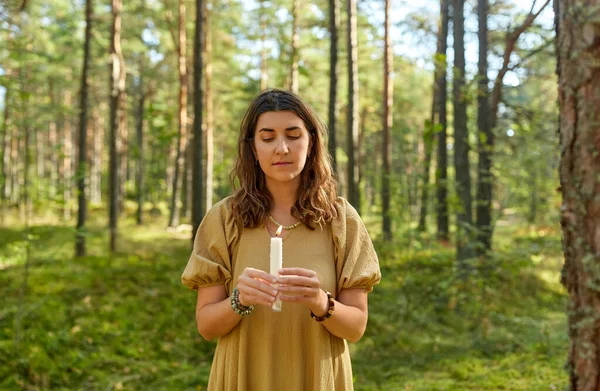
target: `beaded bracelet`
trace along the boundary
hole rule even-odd
[[[237,287],[233,290],[231,297],[231,306],[234,312],[242,316],[245,316],[251,314],[254,309],[254,305],[249,306],[245,306],[240,303],[239,298],[239,291]]]
[[[335,302],[333,297],[331,293],[327,291],[325,292],[328,298],[328,307],[327,312],[324,316],[320,317],[316,316],[311,310],[310,314],[311,318],[315,319],[317,322],[321,322],[329,318],[333,315],[334,311]]]

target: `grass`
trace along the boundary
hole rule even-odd
[[[73,229],[58,225],[40,225],[26,231],[22,228],[0,228],[0,292],[3,304],[0,308],[0,390],[202,390],[206,387],[214,343],[206,342],[197,334],[194,319],[195,295],[180,284],[180,275],[189,255],[189,239],[180,233],[167,232],[159,218],[140,227],[129,221],[122,222],[118,254],[110,255],[107,250],[107,231],[99,221],[88,229],[88,257],[73,259]],[[565,310],[566,295],[558,280],[562,261],[559,232],[548,227],[498,227],[496,251],[492,260],[472,262],[468,279],[458,279],[452,250],[428,240],[412,235],[410,248],[400,241],[392,245],[376,244],[380,257],[383,280],[370,296],[370,317],[367,332],[359,343],[351,345],[356,390],[552,390],[565,388],[567,377],[563,369],[568,347]],[[27,288],[20,299],[28,245],[31,255]]]

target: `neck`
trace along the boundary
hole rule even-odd
[[[272,213],[275,217],[279,216],[281,218],[287,217],[291,215],[291,209],[294,205],[297,199],[297,190],[299,186],[299,183],[286,183],[285,185],[277,183],[278,184],[267,182],[267,188],[273,197],[274,205]]]

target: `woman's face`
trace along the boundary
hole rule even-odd
[[[284,183],[298,185],[301,173],[305,165],[307,157],[310,151],[311,143],[309,134],[303,121],[293,111],[272,111],[261,114],[258,119],[254,137],[254,143],[258,161],[265,175],[267,185],[278,185]]]

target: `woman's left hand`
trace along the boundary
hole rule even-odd
[[[306,306],[318,316],[327,312],[327,295],[321,288],[320,281],[315,271],[302,268],[284,268],[279,271],[280,276],[277,281],[278,285],[279,297],[282,301],[302,303]]]

